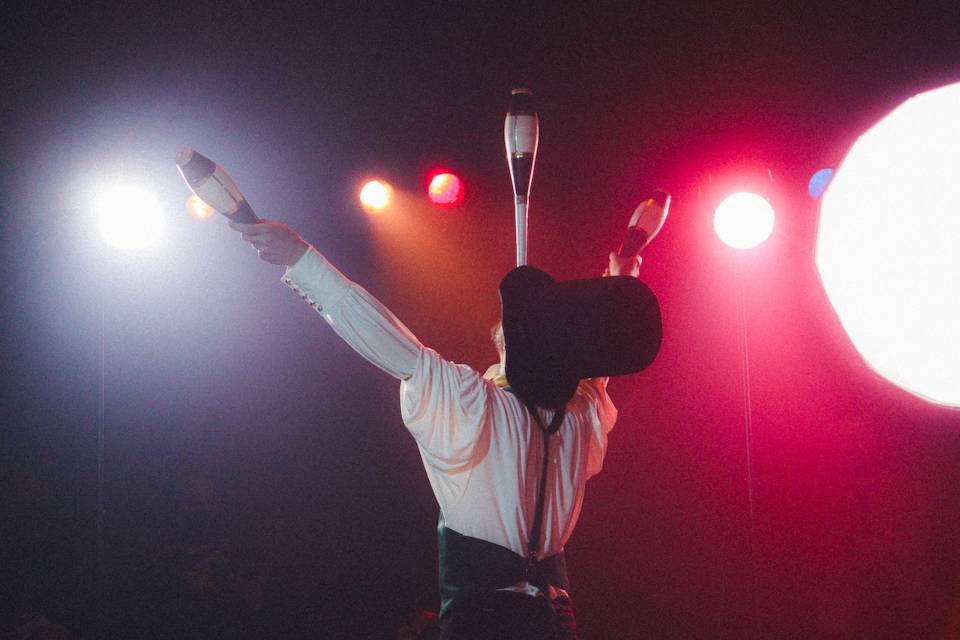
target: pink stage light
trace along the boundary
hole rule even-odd
[[[430,179],[427,191],[429,199],[435,204],[446,206],[453,206],[462,201],[464,193],[464,187],[463,182],[457,175],[447,172],[437,173]]]
[[[940,404],[960,407],[960,252],[957,248],[960,226],[960,83],[920,94],[902,104],[861,136],[853,145],[822,196],[816,254],[817,267],[828,296],[848,336],[868,365],[889,381],[914,394]]]
[[[717,207],[714,217],[714,227],[717,234],[723,242],[732,247],[740,249],[748,249],[763,243],[772,234],[775,218],[774,209],[766,199],[754,193],[738,192],[727,197]]]

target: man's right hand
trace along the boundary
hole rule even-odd
[[[308,249],[309,245],[289,226],[277,221],[265,219],[255,224],[243,224],[228,220],[228,225],[233,229],[241,233],[242,239],[250,243],[258,252],[258,256],[263,260],[272,264],[293,267]]]
[[[610,252],[608,259],[608,265],[602,276],[627,276],[638,277],[640,265],[642,260],[640,256],[638,255],[627,258],[622,258],[614,252]]]

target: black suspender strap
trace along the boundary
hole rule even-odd
[[[538,554],[540,550],[540,538],[542,525],[544,502],[547,480],[547,470],[549,458],[549,448],[550,436],[557,432],[565,416],[565,411],[562,407],[556,411],[549,425],[545,426],[535,406],[525,400],[524,403],[532,415],[543,435],[543,456],[535,509],[534,519],[530,533],[526,568],[527,578],[531,577],[536,566]]]

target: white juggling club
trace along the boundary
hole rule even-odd
[[[661,189],[657,189],[636,208],[628,224],[627,231],[618,253],[619,257],[626,258],[636,256],[658,234],[664,223],[668,213],[671,197],[669,193]]]
[[[180,173],[192,191],[205,203],[228,218],[241,223],[252,224],[260,221],[233,180],[225,170],[208,158],[188,147],[177,153],[176,162]]]
[[[539,131],[538,115],[533,108],[532,92],[528,89],[520,88],[512,90],[510,107],[505,119],[504,132],[505,145],[515,197],[515,212],[517,259],[517,266],[525,265],[527,252],[527,209],[538,143]]]

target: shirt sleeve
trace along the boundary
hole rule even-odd
[[[433,350],[424,348],[414,373],[401,383],[401,410],[403,421],[418,443],[425,463],[442,472],[455,473],[468,469],[489,447],[490,406],[489,402],[492,384],[469,366],[452,363],[442,358]]]
[[[311,246],[295,265],[287,271],[281,280],[317,310],[335,332],[351,347],[367,360],[385,372],[402,380],[410,377],[417,366],[423,346],[410,330],[381,303],[362,287],[348,279]]]
[[[616,423],[618,412],[606,390],[607,383],[609,378],[592,378],[582,381],[579,388],[579,392],[586,401],[585,406],[586,420],[591,424],[586,476],[588,479],[601,471],[608,443],[608,435]]]
[[[486,445],[485,431],[489,385],[472,367],[452,363],[442,358],[433,350],[425,347],[390,311],[368,292],[342,274],[312,247],[287,271],[281,280],[318,311],[336,333],[360,355],[384,371],[401,380],[401,412],[405,424],[418,443],[426,462],[437,469],[454,472],[469,464],[478,450]]]

